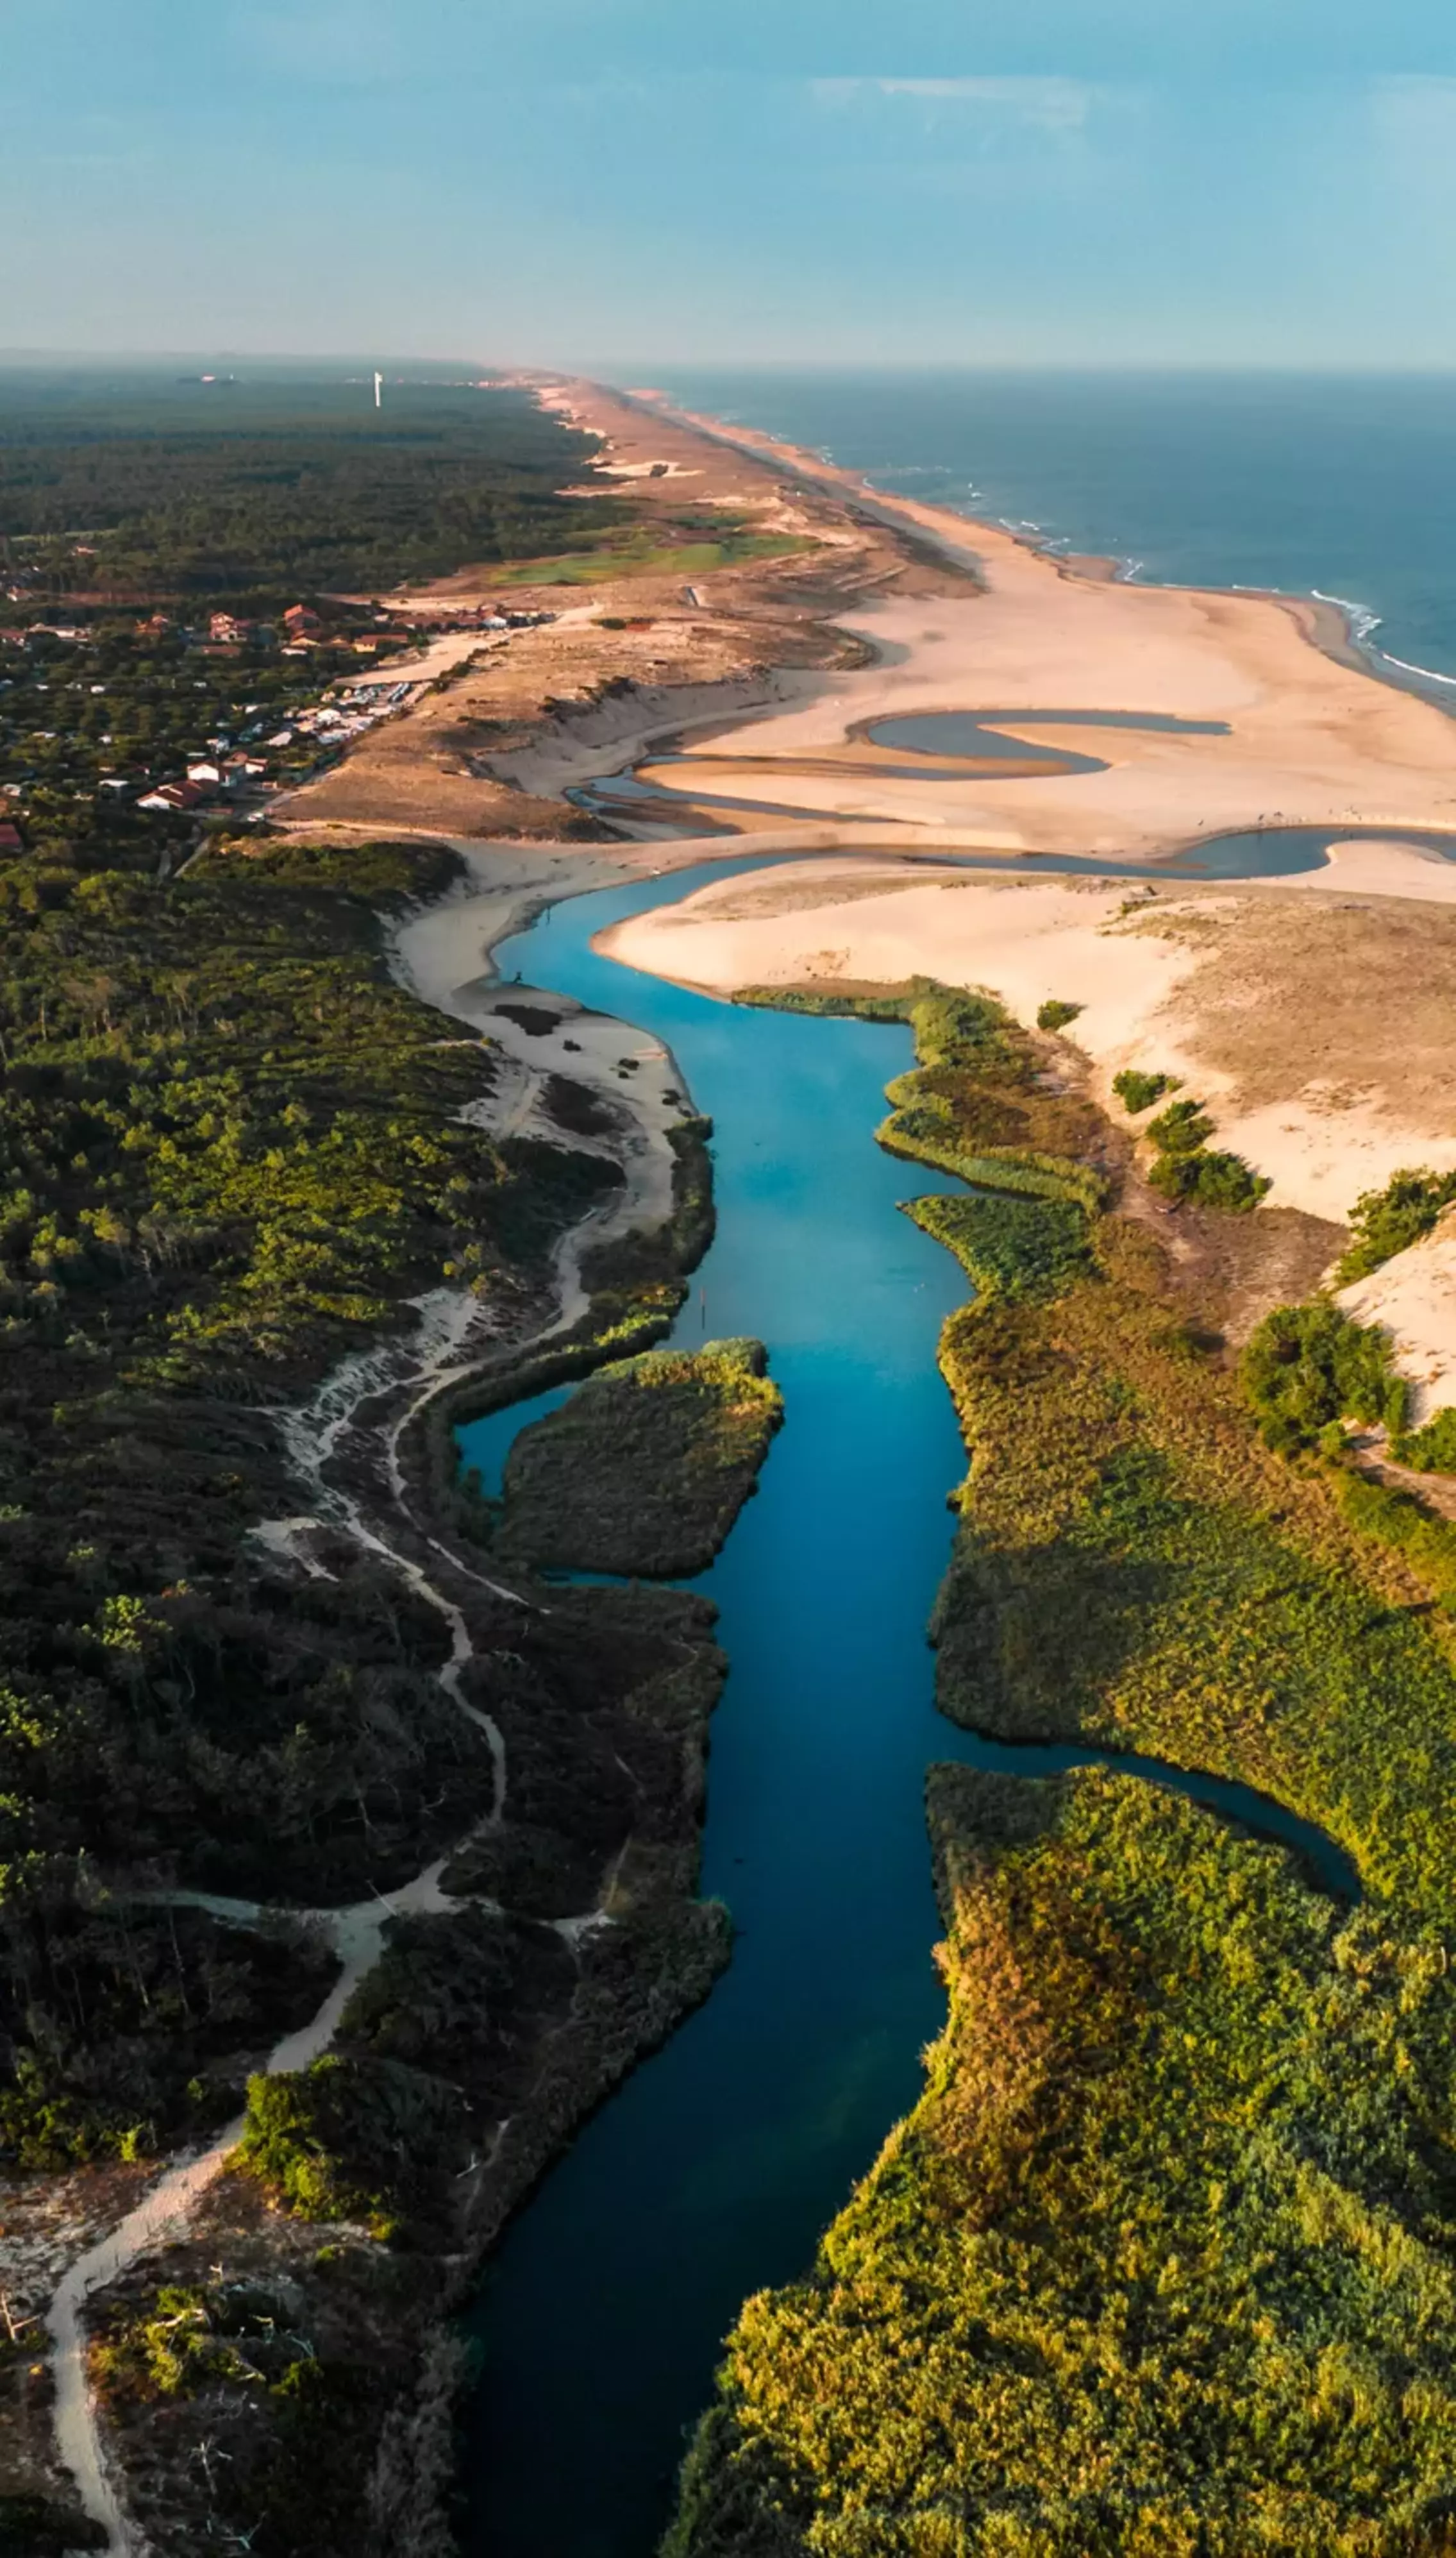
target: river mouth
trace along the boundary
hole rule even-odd
[[[891,858],[907,863],[1028,877],[1059,875],[1149,881],[1217,882],[1301,875],[1327,867],[1332,845],[1365,840],[1398,844],[1433,860],[1456,860],[1456,831],[1397,824],[1271,823],[1204,834],[1149,860],[1043,852],[936,850],[887,842],[882,848],[859,843],[848,849],[856,859]],[[741,833],[734,820],[753,815],[789,823],[845,825],[846,811],[690,787],[701,763],[670,739],[628,768],[568,788],[564,796],[583,811],[643,838]],[[1002,735],[990,725],[1004,714],[987,712],[921,714],[868,722],[851,735],[922,760],[919,765],[877,766],[867,780],[911,780],[925,787],[967,777],[998,782],[1108,769],[1096,759],[1072,757]],[[1017,714],[1023,725],[1071,724],[1224,734],[1223,724],[1191,722],[1140,714],[1042,712]],[[960,776],[935,764],[957,750],[934,741],[946,725],[990,754],[981,770],[967,762]],[[768,759],[742,759],[761,773]]]
[[[708,2401],[721,2341],[750,2291],[793,2278],[920,2086],[919,2053],[944,2022],[923,1796],[927,1766],[950,1759],[1031,1775],[1099,1760],[1177,1787],[1295,1847],[1328,1890],[1356,1889],[1350,1861],[1317,1831],[1247,1789],[1075,1744],[1010,1748],[964,1733],[936,1713],[926,1624],[951,1548],[947,1496],[964,1472],[964,1451],[935,1356],[942,1321],[967,1295],[959,1265],[895,1209],[908,1194],[960,1194],[960,1183],[888,1157],[872,1142],[887,1079],[912,1062],[904,1028],[737,1008],[624,967],[591,946],[608,924],[764,862],[747,856],[566,901],[497,951],[496,965],[649,1032],[668,1046],[696,1106],[714,1117],[718,1233],[674,1334],[686,1348],[713,1334],[761,1337],[787,1409],[759,1486],[713,1570],[693,1584],[716,1601],[731,1672],[713,1732],[702,1891],[728,1900],[739,1931],[731,1965],[704,2007],[596,2115],[505,2232],[470,2321],[482,2374],[466,2427],[467,2549],[490,2558],[649,2558],[667,2521],[686,2434]],[[462,1457],[487,1477],[535,1401],[462,1429]]]

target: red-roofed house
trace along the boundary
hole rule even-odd
[[[140,797],[136,803],[139,808],[164,812],[186,812],[197,806],[211,794],[203,787],[192,782],[164,784]]]

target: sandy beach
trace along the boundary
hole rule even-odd
[[[1055,560],[998,527],[872,490],[814,455],[584,381],[540,386],[546,402],[597,436],[606,486],[645,469],[701,470],[705,499],[779,515],[857,554],[835,627],[860,644],[851,661],[733,671],[721,653],[704,685],[685,645],[670,672],[652,665],[522,726],[494,762],[493,797],[544,815],[570,789],[630,764],[673,802],[683,834],[665,842],[661,810],[611,857],[652,869],[766,852],[799,855],[791,871],[720,885],[617,928],[614,956],[726,995],[747,984],[898,982],[917,975],[991,987],[1025,1021],[1051,996],[1082,1006],[1072,1034],[1107,1107],[1121,1066],[1161,1067],[1209,1102],[1225,1144],[1271,1178],[1271,1204],[1341,1225],[1360,1196],[1405,1165],[1456,1166],[1449,1026],[1456,997],[1456,864],[1394,839],[1405,830],[1456,835],[1456,721],[1365,669],[1334,617],[1309,601],[1117,583],[1102,563]],[[926,852],[1051,853],[1139,865],[1226,833],[1282,825],[1359,828],[1314,871],[1221,887],[927,870]],[[1418,1282],[1395,1268],[1361,1305],[1390,1323],[1423,1411],[1456,1380],[1456,1239],[1423,1246]],[[947,731],[877,734],[882,721],[970,711],[1009,742],[1009,767]],[[722,576],[675,600],[676,631],[712,627],[729,593]],[[478,820],[451,831],[482,870],[521,864]],[[457,983],[474,974],[443,921],[431,960]],[[413,741],[397,728],[391,749],[408,763]],[[892,536],[919,546],[892,567]],[[563,873],[592,857],[560,847]]]

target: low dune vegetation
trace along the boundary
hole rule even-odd
[[[1256,1329],[1241,1361],[1242,1383],[1268,1445],[1286,1454],[1319,1445],[1336,1454],[1343,1445],[1346,1418],[1383,1425],[1398,1440],[1406,1418],[1408,1390],[1394,1369],[1390,1338],[1382,1328],[1361,1326],[1327,1299],[1276,1309]]]
[[[1441,1217],[1456,1201],[1456,1173],[1441,1174],[1409,1169],[1397,1171],[1382,1190],[1362,1194],[1351,1212],[1353,1239],[1339,1262],[1336,1278],[1342,1286],[1364,1277],[1434,1229]]]
[[[1178,1088],[1178,1078],[1161,1071],[1147,1071],[1129,1068],[1115,1074],[1112,1089],[1129,1115],[1136,1116],[1144,1112],[1167,1093]]]
[[[1208,1147],[1215,1125],[1200,1102],[1189,1098],[1173,1102],[1148,1126],[1147,1134],[1157,1158],[1148,1177],[1151,1187],[1176,1203],[1196,1201],[1199,1205],[1244,1214],[1255,1208],[1271,1188],[1270,1178],[1255,1174],[1245,1160],[1233,1153]]]
[[[766,1352],[758,1342],[728,1339],[693,1351],[655,1350],[605,1367],[585,1383],[562,1408],[520,1432],[509,1454],[493,1542],[498,1555],[533,1565],[645,1576],[681,1576],[707,1569],[756,1483],[756,1476],[783,1417],[782,1397],[766,1375]]]

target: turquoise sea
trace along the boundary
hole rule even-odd
[[[1013,524],[1063,548],[1111,556],[1140,580],[1323,594],[1344,604],[1367,651],[1453,702],[1456,698],[1456,376],[935,372],[865,374],[712,371],[658,373],[658,384],[683,403],[816,449],[888,490]]]

